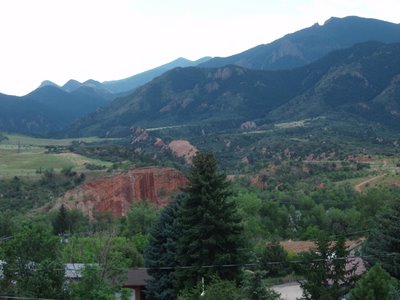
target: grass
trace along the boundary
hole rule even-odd
[[[326,117],[322,116],[318,116],[320,117],[313,118],[309,118],[301,120],[289,122],[285,122],[274,124],[274,126],[280,129],[286,129],[300,127],[304,127],[310,124],[311,122],[316,121],[322,119],[326,119]]]
[[[311,120],[309,119],[306,119],[297,121],[290,122],[280,123],[273,125],[276,127],[281,129],[285,129],[299,127],[303,127]]]
[[[366,184],[362,188],[362,190],[366,190],[378,186],[386,186],[396,184],[400,184],[400,167],[397,166],[398,159],[381,156],[375,156],[377,157],[372,157],[373,161],[369,163],[370,168],[365,176],[343,180],[339,183],[347,183],[353,186],[364,181],[382,174],[385,174],[385,176],[380,177]]]
[[[70,145],[74,141],[91,142],[95,142],[107,140],[119,140],[117,139],[104,139],[96,137],[91,137],[68,139],[53,139],[37,138],[23,135],[19,134],[12,134],[4,133],[2,134],[8,138],[0,143],[0,148],[14,148],[19,146],[26,147],[32,147],[39,146],[37,147],[54,146],[66,146]]]
[[[52,169],[57,172],[65,168],[71,167],[74,171],[81,172],[89,172],[85,167],[86,162],[87,163],[110,167],[112,163],[85,157],[71,152],[55,153],[47,153],[45,146],[67,146],[71,144],[74,139],[50,139],[36,138],[15,134],[5,134],[9,140],[0,141],[0,178],[7,178],[17,176],[23,177],[27,176],[31,177],[40,176],[40,170]],[[87,142],[101,141],[97,138],[85,138],[80,140]]]
[[[151,128],[146,128],[146,129],[148,132],[157,131],[168,129],[172,129],[185,127],[188,125],[174,125],[172,126],[157,127]]]

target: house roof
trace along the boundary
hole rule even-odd
[[[139,268],[135,269],[129,269],[127,273],[127,279],[124,285],[125,286],[144,286],[146,285],[148,280],[152,279],[152,277],[148,274],[146,269],[142,268]]]
[[[68,263],[64,265],[65,273],[65,278],[74,279],[80,279],[82,276],[82,272],[85,266],[85,264],[81,263]]]
[[[280,244],[288,253],[294,253],[296,254],[309,251],[310,250],[315,250],[317,247],[314,241],[299,241],[287,240],[285,241],[281,241]]]
[[[364,261],[361,257],[351,257],[353,258],[348,258],[346,261],[346,271],[352,270],[351,269],[355,266],[356,266],[355,270],[354,275],[361,275],[366,272],[366,267]]]
[[[297,254],[311,250],[316,250],[317,246],[315,242],[311,241],[302,241],[284,240],[286,241],[281,241],[280,244],[285,250],[285,251]],[[350,251],[358,247],[365,241],[365,237],[363,237],[353,240],[346,240],[345,245],[347,250]]]

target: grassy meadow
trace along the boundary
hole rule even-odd
[[[0,142],[0,178],[7,178],[16,176],[23,177],[34,177],[39,176],[41,171],[48,169],[52,169],[57,172],[64,168],[71,168],[75,171],[80,172],[89,171],[85,168],[85,164],[94,164],[108,167],[112,164],[109,162],[89,158],[70,152],[66,150],[60,153],[56,153],[48,152],[46,146],[63,147],[68,147],[75,139],[49,139],[37,138],[16,134],[2,134],[8,138]],[[91,142],[100,141],[100,139],[89,137],[78,140],[85,142]]]

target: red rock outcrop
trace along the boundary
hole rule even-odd
[[[167,204],[180,188],[186,185],[188,181],[179,170],[171,168],[159,168],[154,167],[148,168],[131,169],[127,172],[112,177],[96,179],[68,192],[56,202],[56,208],[64,204],[67,208],[74,209],[80,209],[93,220],[95,212],[110,212],[115,216],[123,216],[127,214],[132,203],[136,201],[147,200],[152,203],[157,207],[161,207]]]
[[[171,151],[173,155],[179,158],[183,158],[187,164],[192,164],[193,157],[195,156],[198,151],[196,147],[192,145],[189,141],[183,140],[174,140],[170,142],[168,146]]]

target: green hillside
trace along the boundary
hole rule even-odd
[[[61,170],[70,168],[77,172],[89,172],[85,165],[89,164],[110,167],[112,163],[86,157],[69,151],[68,148],[75,140],[69,139],[58,140],[54,139],[42,139],[16,134],[2,134],[3,140],[0,139],[0,179],[11,178],[16,176],[33,178],[40,177],[43,172],[50,170],[60,172]],[[94,142],[101,140],[97,138],[85,138],[78,141],[83,142]]]
[[[131,126],[138,126],[147,128],[169,126],[200,127],[216,132],[223,130],[236,129],[245,121],[254,121],[257,126],[279,122],[295,121],[306,118],[332,115],[336,118],[342,114],[345,120],[350,115],[366,122],[380,122],[393,128],[397,128],[398,82],[397,76],[400,72],[400,44],[385,44],[374,42],[368,42],[348,49],[335,51],[315,63],[297,69],[284,71],[256,71],[234,66],[228,66],[216,69],[190,68],[178,68],[166,73],[140,88],[128,97],[117,99],[102,110],[80,120],[71,126],[67,132],[68,136],[129,136]]]
[[[240,53],[228,57],[214,58],[200,65],[207,68],[221,67],[226,65],[233,64],[251,69],[270,70],[290,69],[308,64],[326,55],[330,52],[335,50],[347,48],[359,43],[370,41],[378,41],[387,43],[400,42],[400,25],[384,21],[353,16],[342,18],[331,18],[322,25],[316,24],[308,28],[303,29],[287,35],[268,44],[260,45]]]

